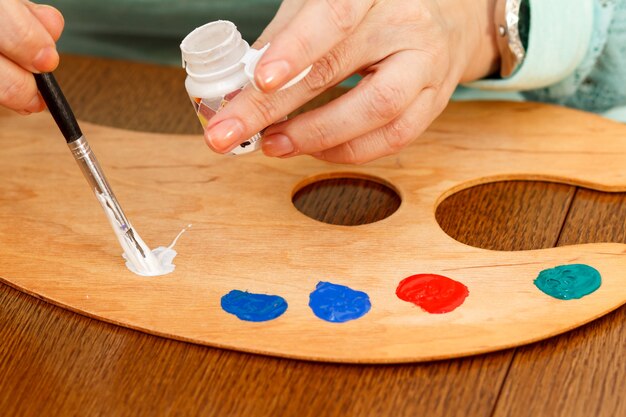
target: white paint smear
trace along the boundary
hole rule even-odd
[[[123,250],[122,256],[126,261],[125,266],[132,272],[141,276],[157,276],[169,274],[175,270],[175,266],[173,261],[177,254],[173,248],[182,234],[193,225],[190,224],[180,232],[168,247],[161,247],[151,250],[141,238],[134,228],[133,231],[135,240],[145,255],[144,257],[133,241],[122,230],[122,225],[118,222],[112,209],[113,203],[110,196],[96,192],[96,196],[101,204],[108,219]],[[132,228],[130,224],[126,225]]]

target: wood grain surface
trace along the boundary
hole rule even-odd
[[[127,416],[170,415],[269,415],[518,416],[620,416],[626,414],[626,402],[620,390],[626,374],[624,308],[571,333],[529,347],[465,359],[403,366],[355,366],[314,364],[223,351],[162,339],[88,319],[31,298],[5,286],[0,286],[0,395],[0,415],[114,415]],[[564,185],[517,182],[486,185],[457,194],[442,203],[437,214],[445,230],[457,239],[477,246],[503,249],[548,247],[550,243],[600,241],[624,242],[624,196],[619,194],[605,195]],[[183,92],[177,91],[179,74],[176,70],[127,63],[65,56],[59,77],[81,119],[123,127],[159,130],[159,117],[167,113],[168,102],[155,101],[156,109],[137,109],[137,114],[121,117],[119,109],[145,95],[150,100],[160,92],[141,81],[144,73],[150,73],[169,93],[168,101],[186,100]],[[172,120],[180,121],[179,133],[194,125],[185,120],[187,110],[174,108]],[[124,86],[122,95],[108,96],[111,79]],[[485,212],[494,228],[476,227],[483,222]],[[97,106],[90,100],[108,98]],[[332,202],[338,196],[320,195]],[[133,120],[148,120],[149,127]]]

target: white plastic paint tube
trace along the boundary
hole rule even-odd
[[[251,83],[256,87],[254,83],[254,74],[256,66],[269,44],[260,50],[252,49],[242,37],[234,24],[228,21],[215,21],[197,28],[186,36],[180,46],[182,54],[183,66],[186,70],[187,76],[185,86],[199,120],[205,129],[209,121],[213,116],[233,99],[245,86]],[[234,155],[238,155],[253,152],[260,149],[261,141],[263,132],[259,132],[241,143],[230,152]],[[288,83],[283,88],[287,88],[298,82],[307,75],[311,67],[309,67]]]

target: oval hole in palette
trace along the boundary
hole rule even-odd
[[[436,210],[437,221],[445,232],[457,241],[479,248],[503,251],[514,251],[529,250],[588,243],[601,243],[605,242],[626,243],[626,193],[608,193],[591,189],[577,187],[567,184],[536,181],[508,181],[488,183],[465,189],[449,196],[439,204]],[[623,233],[615,239],[597,238],[598,231],[600,236],[608,236],[609,230],[613,229],[623,228]],[[590,231],[583,228],[584,224],[590,225]],[[494,205],[485,202],[499,201]],[[506,199],[498,197],[506,194]]]
[[[307,216],[324,223],[339,225],[353,226],[373,223],[385,219],[397,211],[401,204],[401,198],[393,186],[380,178],[366,175],[356,175],[348,173],[334,173],[307,179],[296,186],[293,193],[292,201],[295,207],[302,213]]]
[[[146,134],[84,124],[83,128],[128,214],[146,241],[157,246],[191,222],[195,227],[178,243],[179,261],[175,272],[155,280],[134,276],[124,268],[119,249],[97,205],[47,114],[22,118],[1,112],[0,194],[20,197],[0,207],[0,279],[29,293],[90,316],[163,336],[245,351],[316,360],[346,362],[407,362],[462,356],[520,345],[562,333],[611,311],[626,302],[626,262],[623,244],[602,243],[533,250],[497,251],[469,246],[453,239],[442,230],[434,214],[439,203],[460,190],[499,180],[540,180],[590,186],[606,191],[626,191],[626,127],[590,115],[532,103],[457,103],[451,105],[426,134],[400,154],[364,166],[342,169],[341,175],[376,177],[393,186],[403,201],[394,214],[380,221],[351,228],[309,220],[292,205],[293,189],[304,181],[336,175],[337,167],[308,158],[277,160],[258,155],[237,159],[210,154],[196,136]],[[458,308],[444,314],[430,314],[394,295],[400,280],[423,273],[441,275],[467,286],[469,294]],[[342,323],[329,323],[314,316],[306,302],[319,281],[346,286],[368,294],[372,308],[360,318]],[[598,290],[578,300],[558,300],[538,291],[533,282],[541,271],[565,264],[586,264],[597,270],[603,281]],[[279,318],[262,322],[246,322],[220,309],[220,298],[234,289],[283,297],[289,307]]]

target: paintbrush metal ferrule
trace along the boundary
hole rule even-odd
[[[67,144],[81,170],[99,200],[104,201],[107,207],[111,212],[115,219],[116,225],[122,233],[126,235],[127,239],[136,247],[144,258],[146,255],[140,244],[137,241],[131,225],[118,202],[101,168],[97,159],[85,137],[81,137]]]

